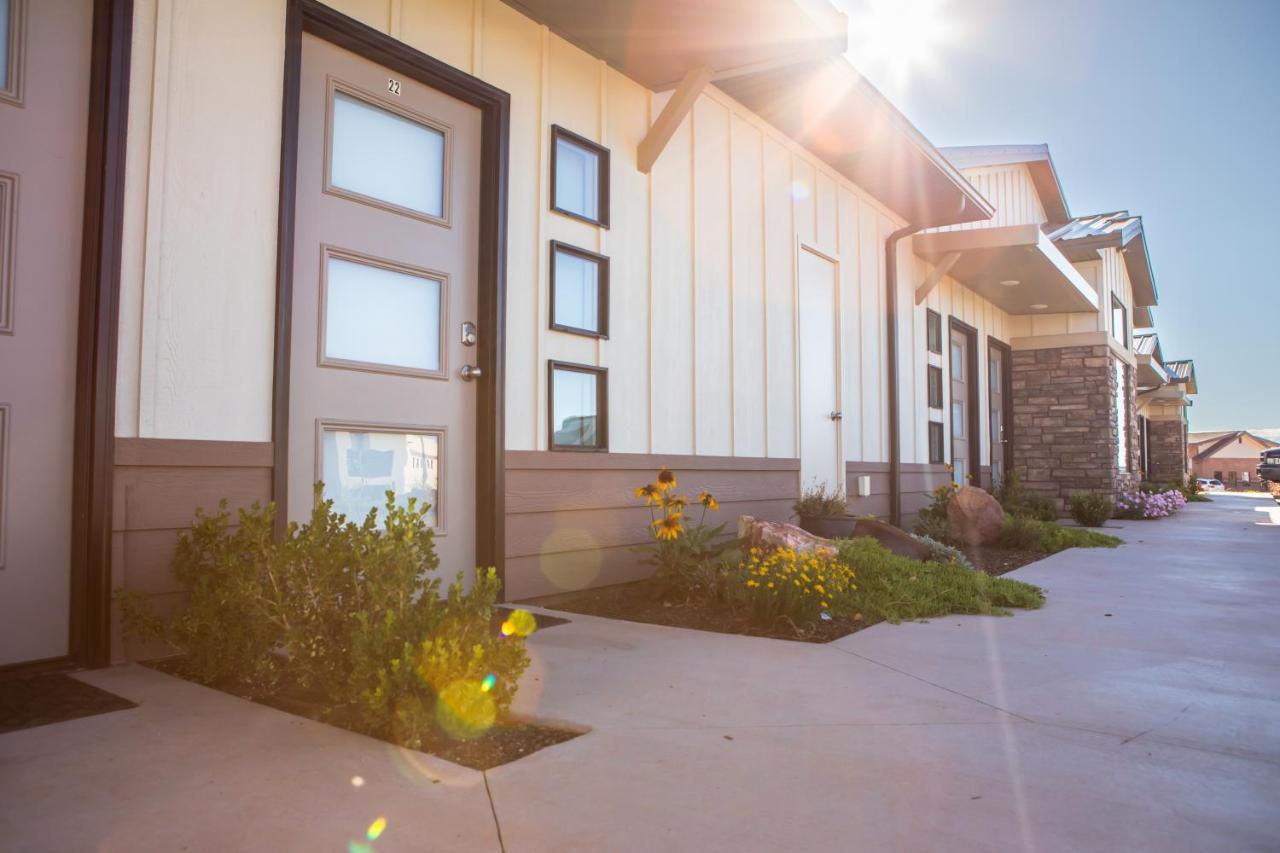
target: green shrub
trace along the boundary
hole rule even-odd
[[[1069,500],[1069,510],[1072,517],[1076,522],[1085,527],[1100,527],[1113,516],[1115,509],[1114,503],[1102,493],[1090,493],[1072,495]]]
[[[947,545],[954,546],[959,544],[959,540],[945,515],[927,514],[923,511],[918,515],[912,530],[913,534]]]
[[[459,575],[442,600],[433,530],[425,522],[426,505],[398,505],[389,491],[382,525],[373,509],[359,525],[336,513],[317,488],[317,503],[307,524],[290,523],[282,540],[273,538],[275,505],[240,511],[234,527],[224,504],[212,516],[199,512],[190,532],[181,536],[171,567],[189,594],[188,606],[165,625],[127,596],[121,596],[126,631],[138,636],[163,636],[181,655],[176,667],[193,680],[260,698],[282,690],[319,697],[335,719],[358,720],[363,730],[415,748],[435,725],[465,735],[464,727],[448,728],[448,696],[485,694],[453,715],[480,713],[481,722],[506,714],[527,661],[522,633],[506,637],[494,635],[489,626],[500,585],[492,569],[478,571],[469,590]]]
[[[912,533],[912,537],[928,549],[927,561],[945,564],[954,564],[969,569],[974,568],[966,555],[958,548],[944,543],[922,534]]]
[[[1057,501],[1044,495],[1032,494],[1026,499],[1025,506],[1029,517],[1046,522],[1056,522],[1059,516],[1059,505]]]
[[[1064,527],[1052,522],[1046,522],[1026,517],[1007,516],[998,544],[1006,548],[1051,554],[1073,547],[1116,547],[1123,543],[1118,538],[1081,528]]]
[[[957,614],[1007,615],[1010,607],[1036,609],[1043,605],[1044,593],[1036,586],[1012,579],[995,577],[957,565],[918,561],[895,555],[871,537],[859,537],[839,542],[839,559],[857,573],[858,585],[849,603],[857,614],[870,621],[886,620],[892,622]]]
[[[815,483],[803,491],[801,497],[793,505],[793,512],[798,517],[837,517],[845,515],[847,511],[847,503],[845,497],[833,488],[829,488],[825,483]]]
[[[856,589],[853,568],[829,556],[814,552],[800,553],[790,549],[767,550],[752,548],[743,562],[726,576],[729,603],[746,609],[754,623],[767,628],[786,621],[799,629],[816,623],[823,614],[853,616],[852,597]]]

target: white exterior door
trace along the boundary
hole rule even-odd
[[[840,449],[839,356],[838,339],[837,266],[834,261],[802,247],[799,255],[798,306],[801,467],[802,489],[818,486],[843,494],[845,487]]]

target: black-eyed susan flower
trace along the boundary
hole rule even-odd
[[[683,532],[683,526],[681,521],[681,517],[677,514],[669,514],[651,523],[659,540],[674,540],[680,536]]]
[[[678,514],[682,514],[688,503],[687,496],[671,495],[667,500],[667,506],[672,510]]]
[[[648,506],[652,506],[656,505],[660,502],[661,490],[657,484],[646,484],[634,490],[635,497],[645,499]]]
[[[659,487],[666,491],[675,489],[677,485],[677,479],[675,473],[664,467],[658,472],[657,479],[657,483]]]
[[[706,491],[701,491],[698,496],[699,503],[704,507],[714,512],[718,510],[719,506],[718,502],[710,492]]]

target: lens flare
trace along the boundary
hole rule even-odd
[[[363,786],[365,782],[364,777],[357,775],[352,777],[350,781],[352,786],[358,788]]]
[[[366,836],[369,841],[376,841],[383,833],[387,825],[387,821],[385,817],[380,816],[373,821],[367,829]]]
[[[523,610],[514,610],[501,626],[501,633],[505,636],[517,636],[526,637],[534,633],[537,627],[536,617],[531,612]]]
[[[810,194],[809,186],[803,180],[794,180],[790,187],[790,195],[794,201],[804,201],[808,199]]]
[[[436,703],[436,720],[443,730],[452,737],[460,740],[471,739],[484,734],[496,721],[496,705],[494,699],[478,680],[460,679],[451,683],[438,693]]]
[[[496,678],[494,674],[489,674],[481,681],[481,690],[487,693],[492,690],[496,683]]]
[[[373,853],[373,847],[367,843],[356,841],[350,841],[348,847],[348,853]]]

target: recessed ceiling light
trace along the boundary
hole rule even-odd
[[[1048,305],[1043,303],[1036,303],[1029,306],[1032,310],[1043,310],[1048,308]]]
[[[1019,285],[1021,283],[1020,280],[1009,279],[1000,281],[1000,284],[1003,286],[1010,287]]]

